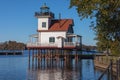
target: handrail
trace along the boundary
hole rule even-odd
[[[108,80],[114,80],[113,77],[113,65],[114,65],[118,66],[116,68],[116,80],[120,80],[120,72],[119,74],[120,68],[120,59],[115,62],[117,63],[113,63],[112,59],[111,61],[110,59],[110,64],[108,66],[98,79],[98,80],[102,80],[103,77],[107,71],[111,71],[108,73]],[[110,75],[110,76],[109,77],[109,75]]]
[[[27,46],[57,46],[57,44],[53,43],[53,44],[41,43],[36,43],[38,42],[34,43],[27,43]]]
[[[64,42],[64,46],[76,46],[75,42]]]
[[[45,43],[33,42],[29,42],[28,41],[27,46],[32,46],[30,47],[37,46],[58,46],[58,43]],[[64,42],[63,46],[81,46],[79,45],[74,42]]]
[[[101,75],[98,79],[99,80],[101,80],[106,72],[108,71],[111,65],[109,63],[109,65],[106,69]]]

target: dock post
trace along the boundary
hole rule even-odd
[[[118,80],[120,80],[120,57],[118,60]]]
[[[16,52],[13,52],[13,55],[16,55]]]
[[[52,50],[51,59],[52,57],[51,62],[53,68],[53,61],[54,55],[53,57],[54,52],[53,48]]]
[[[119,68],[119,60],[117,60],[116,63],[116,72],[117,80],[119,80],[119,73],[120,75]]]
[[[119,72],[118,70],[119,74],[119,80],[120,78],[120,58],[119,58],[118,62]]]
[[[59,61],[58,56],[59,50],[57,48],[56,55],[56,60],[58,64],[58,59]]]
[[[45,56],[46,52],[47,52],[45,48],[44,50],[44,54],[43,52],[42,57],[44,61],[43,60],[44,64],[44,69],[46,67],[45,62],[46,61]],[[42,61],[41,60],[41,62],[42,62]]]
[[[30,49],[28,49],[29,54],[28,59],[28,66],[30,70]]]
[[[38,68],[40,68],[40,50],[38,48]]]
[[[67,60],[66,62],[67,58],[66,56],[67,50],[65,50],[64,53],[64,65],[66,68],[66,64]]]
[[[34,66],[34,48],[32,51],[32,66]]]
[[[57,49],[55,49],[55,55],[54,53],[55,58],[55,62],[56,62],[55,66],[57,66]]]
[[[110,80],[113,80],[112,74],[113,76],[113,69],[112,71],[113,66],[112,68],[113,64],[112,60],[110,60]]]
[[[6,53],[6,57],[8,55],[7,51]]]
[[[78,53],[77,48],[75,54],[75,60],[77,64],[78,61]]]
[[[35,63],[37,69],[38,67],[38,63],[37,65],[38,61],[38,58],[37,60],[38,56],[38,49],[34,50],[36,51],[35,58]]]

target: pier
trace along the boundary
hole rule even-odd
[[[0,55],[22,55],[23,54],[23,50],[1,50],[0,53]]]
[[[43,48],[45,49],[41,48],[43,49],[37,48],[39,49],[35,48],[30,48],[28,49],[29,51],[29,59],[28,57],[29,67],[33,66],[31,67],[34,68],[43,68],[41,69],[48,68],[52,68],[56,66],[56,67],[60,66],[58,67],[65,66],[71,66],[73,60],[74,61],[76,65],[78,63],[82,61],[80,60],[86,59],[90,59],[94,60],[94,64],[96,69],[104,70],[103,71],[103,73],[99,76],[98,80],[102,80],[102,79],[105,73],[106,75],[107,73],[108,79],[109,80],[119,80],[120,78],[120,59],[117,59],[119,58],[112,55],[106,56],[108,55],[102,54],[84,54],[82,50],[80,49],[63,49],[65,48],[61,49],[56,49],[50,48],[52,49],[48,48],[47,49]]]
[[[29,64],[32,60],[33,65],[35,63],[39,65],[40,65],[43,60],[48,61],[46,60],[56,61],[54,60],[59,61],[57,60],[69,61],[73,59],[75,59],[76,62],[82,59],[94,59],[94,55],[90,54],[92,55],[86,54],[82,54],[82,51],[79,49],[30,49],[32,48],[28,49],[29,51],[29,59],[28,57]]]

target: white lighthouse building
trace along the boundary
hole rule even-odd
[[[81,36],[79,35],[74,34],[73,28],[74,24],[74,23],[73,19],[55,19],[54,15],[55,14],[51,12],[49,6],[48,8],[45,4],[40,8],[40,12],[35,12],[35,16],[38,20],[38,23],[37,34],[34,34],[29,36],[30,38],[29,42],[27,44],[27,48],[70,48],[68,49],[80,48],[82,40],[81,42]]]

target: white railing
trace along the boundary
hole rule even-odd
[[[47,44],[49,43],[45,43],[33,42],[35,43],[30,42],[28,44],[27,42],[27,47],[58,47],[58,43],[51,43]],[[76,42],[64,42],[63,46],[65,47],[70,46],[68,47],[72,46],[73,47],[80,46],[79,42],[77,45]]]
[[[36,43],[29,42],[28,44],[27,42],[27,47],[57,47],[57,44],[53,43],[48,44],[46,43],[42,43],[34,42]]]
[[[64,42],[64,46],[76,46],[76,43],[74,42]]]

